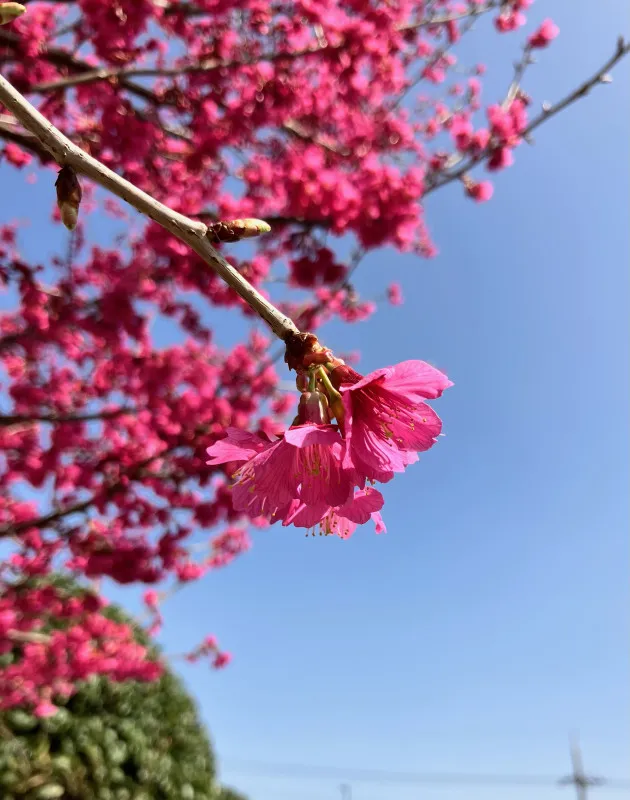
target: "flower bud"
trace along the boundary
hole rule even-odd
[[[301,392],[307,392],[309,385],[309,376],[305,373],[298,373],[296,380],[296,385],[297,389]]]
[[[242,239],[255,237],[270,232],[271,230],[270,226],[262,220],[251,218],[246,218],[223,222],[218,222],[210,225],[206,234],[209,239],[214,242],[234,242]]]
[[[26,12],[26,7],[19,3],[15,2],[0,2],[0,25],[8,24],[9,23]]]
[[[78,213],[82,196],[82,191],[78,180],[76,174],[72,168],[68,166],[64,166],[59,173],[55,185],[57,193],[57,202],[63,223],[68,230],[74,230],[78,220]]]
[[[300,420],[300,424],[310,423],[315,424],[329,424],[328,401],[325,395],[318,391],[306,392],[301,395],[298,411],[298,416]]]

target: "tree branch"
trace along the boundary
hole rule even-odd
[[[604,78],[609,71],[630,52],[630,42],[625,42],[624,37],[619,37],[615,52],[612,57],[599,68],[595,74],[581,84],[577,88],[555,104],[545,107],[541,113],[531,121],[523,133],[523,138],[527,138],[539,126],[566,108],[585,96],[597,85],[604,82]],[[494,146],[492,143],[478,155],[468,159],[456,169],[443,176],[426,189],[423,196],[426,196],[453,181],[461,178],[470,170],[486,159],[492,152]]]
[[[474,16],[480,16],[488,11],[501,5],[501,0],[490,0],[478,6],[472,5],[466,11],[450,14],[431,16],[403,25],[398,29],[403,31],[440,25]],[[168,3],[161,0],[154,0],[155,4],[161,6],[167,15],[181,14],[189,17],[210,14],[209,10],[196,5],[192,2]],[[73,0],[55,0],[59,2],[73,2]]]
[[[87,511],[99,501],[103,499],[108,499],[126,487],[124,479],[151,479],[151,475],[144,472],[145,468],[155,461],[165,458],[183,445],[180,441],[167,446],[160,451],[122,470],[117,480],[109,485],[104,485],[89,497],[70,506],[59,508],[44,515],[7,524],[0,528],[0,538],[14,537],[26,530],[33,528],[40,530],[45,529],[64,518],[69,516]],[[204,435],[208,430],[208,426],[200,423],[193,431],[193,444],[196,437]],[[112,458],[105,458],[100,461],[99,465],[101,469]]]
[[[473,17],[478,17],[501,5],[501,0],[489,0],[483,4],[470,6],[466,11],[439,16],[433,16],[416,21],[418,22],[409,23],[400,27],[399,30],[403,31],[407,31],[425,27],[437,26],[454,22]]]
[[[82,74],[94,72],[94,67],[76,58],[69,52],[61,48],[44,46],[40,54],[53,64],[68,67]],[[153,92],[140,84],[134,83],[126,79],[121,79],[120,86],[141,97],[154,105],[162,104],[161,98]],[[0,44],[4,44],[18,50],[21,49],[22,40],[20,36],[11,32],[0,29]]]
[[[38,423],[38,422],[55,424],[68,423],[80,423],[92,421],[106,420],[113,419],[121,415],[134,413],[138,410],[131,408],[120,408],[110,411],[105,411],[82,415],[72,414],[22,414],[8,415],[0,414],[0,427],[7,427],[18,424],[29,423]]]
[[[75,145],[39,112],[4,78],[0,75],[0,100],[15,116],[28,131],[33,134],[52,155],[59,165],[72,167],[76,172],[87,176],[104,188],[110,191],[159,224],[193,249],[208,266],[249,305],[270,327],[274,334],[282,339],[297,331],[295,324],[257,291],[248,281],[217,252],[206,236],[208,230],[205,224],[175,212],[112,171]]]
[[[0,119],[0,137],[7,141],[17,144],[23,149],[39,157],[43,163],[49,162],[51,159],[50,155],[40,143],[37,138],[26,132],[19,130],[15,124],[5,119]]]
[[[136,68],[132,67],[110,68],[94,68],[60,48],[46,48],[46,55],[52,63],[73,68],[79,72],[78,74],[34,85],[30,91],[41,93],[62,89],[99,81],[115,79],[120,81],[123,87],[154,103],[159,102],[159,97],[145,87],[125,80],[131,77],[177,77],[185,74],[210,72],[222,69],[237,68],[254,65],[261,62],[271,62],[301,58],[327,51],[344,49],[345,41],[334,44],[317,44],[295,51],[263,53],[250,58],[236,59],[223,59],[209,58],[190,64],[172,68]],[[499,6],[499,0],[489,0],[480,6],[471,6],[467,11],[450,14],[433,16],[399,26],[398,31],[403,32],[412,31],[424,27],[434,27],[465,19],[474,19]],[[167,13],[184,13],[188,16],[210,12],[191,5],[188,10],[184,10],[181,5],[166,8]],[[0,42],[16,45],[20,40],[16,35],[6,32],[0,32]]]

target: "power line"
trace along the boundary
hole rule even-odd
[[[403,772],[386,770],[345,768],[332,766],[247,761],[239,759],[222,759],[222,763],[232,771],[267,777],[314,779],[334,779],[358,782],[387,784],[386,783],[438,785],[493,786],[558,786],[559,782],[556,776],[481,774],[457,773]],[[615,779],[596,784],[602,788],[618,790],[630,789],[630,779]],[[572,784],[574,780],[562,780]],[[578,800],[585,800],[584,795]]]

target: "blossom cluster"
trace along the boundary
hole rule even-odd
[[[224,437],[208,447],[209,465],[227,464],[237,465],[232,490],[234,508],[252,518],[265,517],[270,521],[309,529],[318,526],[321,534],[348,538],[360,524],[372,518],[379,533],[386,530],[380,513],[384,502],[382,494],[372,486],[377,482],[386,483],[419,459],[417,453],[430,449],[442,431],[441,420],[425,400],[438,398],[452,383],[441,371],[422,361],[408,361],[362,376],[319,344],[313,334],[297,336],[297,346],[289,346],[289,364],[297,371],[296,386],[301,391],[297,414],[291,426],[278,439],[252,434],[237,428],[228,428]]]
[[[38,717],[45,717],[57,713],[55,702],[65,701],[75,693],[77,683],[95,675],[104,675],[114,681],[136,680],[141,681],[155,680],[162,672],[162,666],[144,645],[138,643],[130,626],[106,617],[103,600],[91,592],[69,594],[51,584],[43,586],[3,585],[0,597],[0,709],[31,706]]]
[[[78,4],[35,3],[0,38],[7,77],[27,95],[44,98],[42,110],[81,146],[155,197],[188,214],[206,214],[210,220],[258,216],[272,222],[272,231],[253,256],[236,266],[258,288],[270,279],[315,291],[302,310],[301,329],[312,329],[331,316],[353,323],[370,317],[376,304],[360,297],[346,277],[351,268],[320,235],[351,236],[364,251],[387,246],[429,257],[437,252],[423,215],[426,195],[453,181],[460,182],[464,196],[481,204],[493,196],[493,182],[476,174],[485,165],[491,173],[510,166],[525,129],[503,140],[485,120],[495,103],[482,103],[483,64],[467,65],[455,50],[471,21],[491,17],[499,34],[521,30],[533,0],[415,3],[341,3],[336,0],[298,0],[288,19],[283,3],[260,0],[196,5],[138,0],[130,8],[87,0]],[[175,264],[178,277],[217,305],[241,305],[233,291],[208,274],[169,236],[153,229],[146,238],[152,264]],[[0,156],[19,170],[48,155],[30,140],[8,135]],[[559,32],[550,19],[519,42],[525,50],[546,47]],[[203,328],[195,309],[164,303],[192,332]],[[509,114],[511,106],[529,102],[520,90],[501,104]],[[110,200],[104,205],[111,214],[124,215],[124,209]],[[297,309],[289,303],[285,310],[291,316]]]
[[[70,621],[66,608],[33,600],[27,614],[12,586],[62,570],[89,581],[105,578],[144,589],[151,634],[162,626],[162,586],[180,587],[230,563],[250,548],[243,522],[261,526],[274,522],[346,536],[372,518],[380,531],[383,497],[376,487],[414,462],[439,436],[442,423],[428,404],[450,384],[441,372],[421,361],[409,362],[362,376],[314,342],[291,358],[301,396],[293,425],[285,426],[294,399],[283,391],[274,364],[274,346],[253,324],[255,314],[191,249],[155,223],[142,221],[80,176],[81,191],[66,191],[50,218],[75,229],[53,256],[27,257],[21,225],[5,218],[0,229],[0,287],[5,294],[0,321],[0,535],[9,552],[0,564],[0,637],[6,658],[0,664],[0,686],[12,702],[29,702],[45,714],[52,703],[47,686],[63,691],[90,672],[149,677],[153,674],[123,628],[112,628],[99,608],[72,611],[72,622],[48,632],[51,613]],[[2,75],[78,146],[163,204],[206,223],[251,217],[267,219],[272,233],[230,251],[229,259],[239,274],[265,295],[281,284],[279,307],[302,330],[314,330],[329,319],[363,323],[378,309],[378,298],[361,296],[353,276],[362,257],[384,246],[430,258],[437,252],[423,214],[429,194],[451,183],[475,203],[491,199],[494,173],[508,167],[536,118],[521,82],[505,99],[483,98],[484,64],[466,64],[456,46],[473,21],[514,37],[523,57],[550,44],[559,31],[551,21],[524,32],[530,0],[439,0],[435,3],[298,0],[290,6],[279,0],[224,0],[61,3],[41,0],[0,31]],[[57,171],[48,151],[6,111],[0,125],[0,168],[23,173],[30,192],[53,195]],[[242,340],[225,345],[215,316],[229,310],[252,328]],[[106,214],[114,232],[106,247],[92,239],[91,214]],[[190,656],[222,667],[227,657],[208,637]],[[398,307],[404,298],[398,283],[383,284],[379,297]],[[120,645],[114,654],[98,632],[102,627]],[[76,663],[64,649],[82,654]]]

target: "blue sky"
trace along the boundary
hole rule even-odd
[[[463,198],[460,187],[451,186],[427,199],[427,217],[441,254],[431,262],[385,252],[370,255],[356,275],[362,294],[376,296],[394,278],[403,284],[406,303],[400,308],[383,307],[371,321],[355,326],[328,325],[325,342],[336,350],[362,350],[361,371],[410,358],[425,358],[445,370],[456,384],[434,405],[444,420],[445,437],[418,464],[385,488],[387,535],[376,536],[369,525],[346,542],[275,528],[255,533],[254,549],[228,568],[169,601],[164,642],[169,650],[180,652],[211,630],[234,655],[233,665],[219,674],[200,667],[182,669],[215,741],[224,779],[258,800],[339,798],[337,774],[264,776],[243,762],[321,765],[346,769],[354,800],[416,800],[519,800],[532,797],[532,787],[422,786],[360,782],[354,774],[361,769],[559,776],[568,770],[568,731],[579,730],[588,769],[610,777],[626,777],[630,744],[628,662],[628,300],[630,296],[628,162],[630,77],[624,61],[613,80],[537,131],[535,147],[520,147],[514,167],[497,177],[493,201],[481,207]],[[597,10],[584,0],[538,0],[530,17],[535,22],[550,14],[561,28],[560,37],[529,72],[525,86],[537,101],[558,99],[611,55],[617,34],[630,34],[627,6],[622,0],[601,0]],[[504,92],[523,32],[499,38],[483,22],[461,52],[465,63],[483,61],[490,65],[485,100]],[[15,209],[32,207],[44,184],[21,184]],[[552,800],[561,789],[536,787],[536,800]]]

